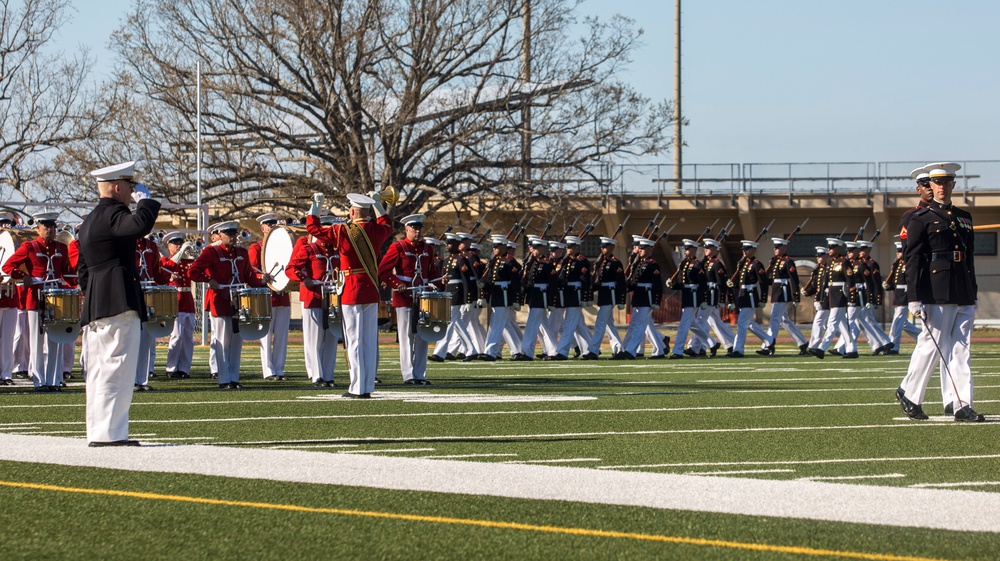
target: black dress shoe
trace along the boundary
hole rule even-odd
[[[809,354],[816,357],[817,358],[822,359],[825,357],[825,353],[822,349],[818,348],[811,348],[807,350]]]
[[[183,373],[181,372],[175,371],[173,372],[167,372],[166,374],[168,378],[173,379],[179,379],[183,378]]]
[[[359,396],[358,397],[362,399],[368,399],[372,398],[372,397],[371,393],[364,393]]]
[[[273,381],[277,380],[277,376],[276,375],[272,375],[264,378],[265,380],[269,381]]]
[[[855,351],[856,352],[852,352],[844,353],[842,356],[843,359],[855,359],[859,358],[859,353]]]
[[[891,356],[899,355],[900,354],[898,350],[890,350],[886,352],[886,355]]]
[[[842,353],[835,348],[828,351],[827,351],[829,355],[836,356],[842,356]]]
[[[522,353],[518,353],[516,354],[509,359],[512,361],[533,361],[534,359]]]
[[[481,361],[483,361],[492,362],[497,360],[497,357],[484,353],[477,355],[477,359]]]
[[[462,362],[471,362],[478,359],[479,355],[480,354],[471,354],[462,359]]]
[[[28,377],[28,372],[26,371],[18,371],[13,373],[13,378],[23,379],[27,379]]]
[[[917,420],[927,420],[929,417],[922,411],[922,407],[919,405],[914,403],[905,396],[905,392],[901,387],[896,389],[895,396],[900,405],[902,410],[910,419]]]
[[[447,353],[443,360],[446,360],[451,361],[456,360],[457,356],[451,353]]]
[[[726,357],[729,358],[744,358],[744,354],[740,352],[736,351],[732,351],[734,352],[727,353]]]
[[[119,440],[117,441],[105,441],[107,442],[93,441],[88,443],[88,447],[105,447],[128,446],[140,446],[139,441],[135,440]]]
[[[956,421],[965,422],[985,422],[985,416],[974,411],[970,406],[967,405],[956,411],[954,417]]]
[[[349,392],[345,392],[342,396],[343,397],[352,399],[356,399],[361,398],[361,395],[355,394]]]
[[[621,351],[610,358],[613,360],[635,360],[636,356],[631,354],[626,351]]]
[[[227,383],[225,384],[219,384],[219,389],[231,389],[231,386]]]
[[[666,349],[670,347],[670,343],[671,339],[669,336],[664,336],[662,340],[664,345],[665,350]]]
[[[588,353],[582,356],[580,360],[596,360],[598,359],[598,355],[592,352],[588,352]]]
[[[683,355],[677,354],[671,354],[666,358],[669,360],[678,360],[683,358]],[[689,356],[697,356],[696,354],[692,352],[693,353]]]
[[[721,343],[717,342],[716,344],[709,349],[711,358],[712,357],[716,357],[717,352],[721,346]]]
[[[43,393],[47,393],[52,391],[52,387],[50,386],[38,386],[34,388],[34,391]]]
[[[242,385],[237,382],[230,382],[228,386],[232,389],[242,389]]]
[[[683,355],[686,355],[692,357],[699,356],[697,355],[699,354],[689,347],[683,350]]]
[[[568,360],[568,356],[560,354],[550,355],[549,360],[556,361],[563,361]]]
[[[423,380],[418,380],[418,384],[421,385],[432,385],[430,381],[425,379],[421,379]]]
[[[952,416],[955,414],[954,407],[953,403],[949,403],[944,406],[944,409],[945,415]]]
[[[769,356],[773,353],[772,352],[769,348],[766,348],[762,349],[756,349],[755,353],[762,356]]]
[[[799,351],[799,356],[804,356],[809,355],[808,348],[808,344],[803,344],[799,346],[800,353]]]
[[[664,353],[665,354],[653,355],[647,358],[650,360],[654,360],[667,359],[668,357],[669,356]]]
[[[432,354],[428,356],[428,360],[435,362],[443,362],[446,360],[438,355]]]
[[[312,386],[318,388],[323,387],[327,387],[323,381],[321,380],[317,380],[313,382],[312,381]]]
[[[210,376],[213,379],[218,379],[218,374],[216,373],[211,373]]]
[[[463,353],[459,353],[455,356],[454,360],[463,360],[463,362],[466,358],[466,355]]]
[[[381,384],[382,382],[380,378],[376,377],[375,379],[375,383],[377,384]]]
[[[141,385],[137,385],[135,389],[138,391],[153,391],[153,389],[150,385],[146,384],[139,384]]]
[[[404,381],[404,385],[419,385],[417,380],[413,379],[409,379],[411,380],[406,380]]]
[[[72,379],[73,377],[72,373],[70,372],[63,372],[62,374],[64,379]]]
[[[573,356],[574,358],[578,358],[582,355],[581,349],[577,346],[575,346],[573,350]]]

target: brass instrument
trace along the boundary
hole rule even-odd
[[[392,205],[399,201],[399,195],[396,189],[392,186],[388,186],[378,193],[381,203],[385,206]]]

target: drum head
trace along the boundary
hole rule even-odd
[[[59,344],[71,344],[75,342],[80,332],[80,325],[78,322],[73,324],[63,323],[57,323],[45,325],[44,329],[49,339]]]
[[[448,325],[447,323],[436,322],[428,325],[422,325],[418,324],[417,329],[417,334],[426,341],[431,342],[435,342],[443,339],[446,333]]]
[[[258,340],[266,336],[269,329],[270,321],[245,322],[240,322],[239,326],[240,334],[243,340]]]
[[[298,287],[297,281],[289,279],[285,273],[285,268],[290,260],[295,243],[298,238],[307,235],[305,228],[289,226],[276,226],[267,234],[262,242],[261,263],[261,268],[264,273],[268,273],[274,278],[268,286],[276,292],[291,290]]]
[[[173,330],[175,322],[175,318],[170,318],[157,321],[150,321],[144,322],[142,328],[148,331],[155,338],[160,338],[170,336]]]

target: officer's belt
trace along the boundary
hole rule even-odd
[[[855,283],[855,288],[859,290],[865,290],[866,288],[866,284],[864,283]]]
[[[648,289],[652,288],[652,283],[637,283],[636,286]]]
[[[618,284],[615,282],[604,282],[600,284],[600,286],[605,287],[612,288],[616,286]]]
[[[775,278],[777,279],[773,279],[773,283],[776,284],[786,285],[789,284],[789,279],[785,278]]]
[[[539,284],[535,284],[534,283],[533,288],[537,289],[541,289],[543,290],[548,288],[548,284],[546,283],[543,283]]]
[[[496,286],[502,288],[506,288],[510,285],[510,281],[498,281],[493,283],[495,287]]]
[[[901,290],[906,291],[907,289],[907,285],[895,285],[895,289],[897,290]]]
[[[718,283],[714,282],[709,282],[708,281],[707,286],[711,288],[716,288],[718,287]]]
[[[693,290],[694,290],[698,289],[699,285],[697,284],[686,284],[682,286],[686,289]]]
[[[582,283],[578,281],[570,281],[572,282],[567,282],[566,285],[572,287],[582,287]]]
[[[748,291],[755,289],[757,285],[755,283],[753,284],[745,285],[741,285],[742,289]]]
[[[354,269],[350,269],[342,270],[343,275],[346,276],[360,274],[362,274],[366,272],[364,268],[352,268]]]
[[[830,286],[842,287],[846,286],[846,283],[844,282],[832,282],[831,281]]]
[[[412,277],[397,274],[396,277],[400,280],[406,282],[412,282]]]
[[[448,281],[448,284],[461,284],[463,281],[460,279],[452,279]]]
[[[953,252],[936,253],[932,253],[930,257],[932,261],[938,261],[940,260],[956,262],[960,262],[964,260],[964,252],[960,251],[951,251]]]

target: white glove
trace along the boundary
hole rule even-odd
[[[376,197],[373,197],[374,202],[372,206],[376,218],[383,216],[387,213],[386,212],[376,192]]]
[[[169,259],[176,264],[180,261],[187,252],[193,248],[193,244],[190,242],[184,242],[175,255]]]
[[[706,310],[710,307],[709,306],[707,302],[703,302],[699,305],[699,309],[702,310]]]
[[[137,182],[134,186],[133,191],[131,197],[136,204],[142,200],[150,198],[151,196],[149,189],[145,185]]]
[[[594,305],[594,302],[590,300],[586,300],[588,301],[584,301],[581,303],[583,307],[589,307]]]
[[[727,309],[730,310],[735,310],[736,308],[735,304],[731,303],[730,302],[727,306]]]
[[[735,286],[734,282],[730,279],[726,281],[726,283],[727,287],[732,288]]]
[[[874,309],[874,305],[871,303],[866,303],[864,307],[866,309],[870,310]]]
[[[666,288],[671,289],[673,289],[673,282],[671,279],[667,279],[665,282],[665,284]]]
[[[823,311],[822,310],[822,306],[821,302],[817,301],[815,302],[814,303],[814,307],[817,312]]]
[[[908,309],[911,314],[915,317],[923,317],[923,306],[922,302],[916,301],[912,301],[908,303]]]
[[[468,313],[471,309],[471,305],[467,303],[468,304],[465,304],[461,305],[460,310],[462,313]]]
[[[891,289],[891,284],[890,286],[889,282],[884,282],[882,285],[884,290],[888,290],[887,291]]]
[[[366,193],[366,197],[367,196],[375,200],[379,200],[379,193],[373,190]]]
[[[626,306],[622,303],[620,303],[616,305],[616,306],[618,310],[623,310],[625,307]]]
[[[310,215],[315,216],[322,216],[323,212],[322,208],[325,197],[322,193],[314,192],[313,195],[313,201],[310,210]]]
[[[482,298],[481,298],[477,300],[476,305],[479,308],[485,308],[489,305],[488,304],[486,300]]]

